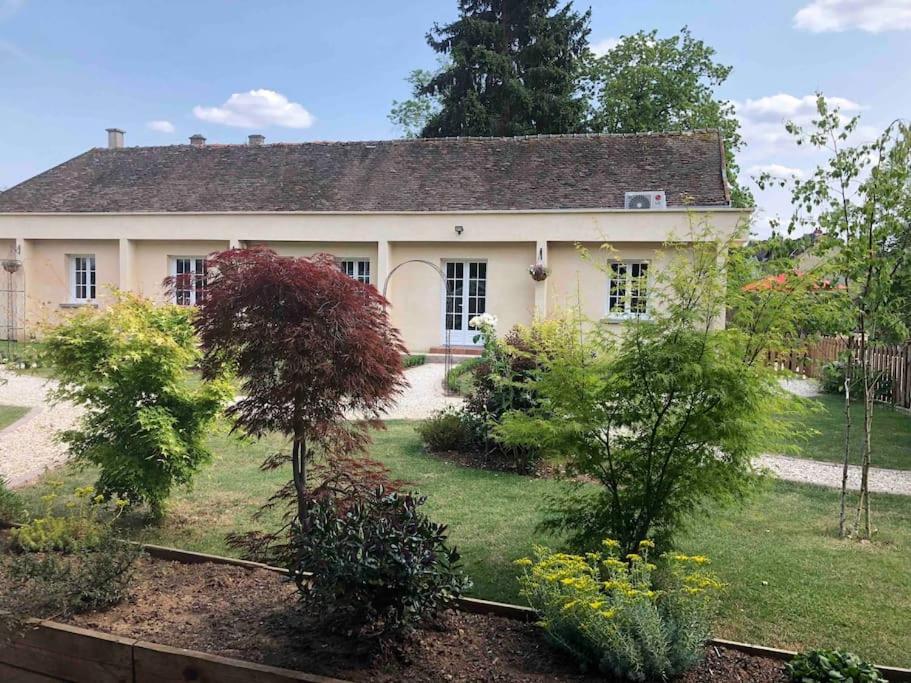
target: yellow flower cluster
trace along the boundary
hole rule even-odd
[[[597,630],[599,621],[613,618],[623,611],[644,600],[654,602],[661,600],[666,592],[654,590],[652,574],[658,567],[648,561],[649,552],[655,548],[655,543],[647,539],[637,545],[638,552],[626,554],[625,559],[620,557],[622,545],[613,539],[606,539],[601,543],[607,552],[578,555],[555,553],[544,547],[534,547],[534,559],[524,558],[515,561],[516,565],[523,568],[523,575],[520,579],[522,594],[528,597],[534,607],[550,605],[561,617],[542,608],[542,618],[578,620],[579,628]],[[699,555],[691,556],[675,553],[663,556],[671,563],[671,570],[678,583],[667,591],[682,596],[693,596],[721,589],[722,585],[713,575],[698,571],[695,568],[709,563],[708,558]]]
[[[690,556],[678,553],[670,553],[665,556],[670,560],[682,563],[689,563],[701,566],[704,565],[710,564],[710,560],[708,557],[700,555]]]

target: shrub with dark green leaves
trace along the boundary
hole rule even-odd
[[[886,683],[886,680],[874,666],[851,653],[837,650],[824,650],[820,649],[798,654],[786,666],[790,681],[797,683],[833,683],[837,682],[852,683]]]
[[[409,628],[440,611],[472,585],[461,571],[459,553],[447,545],[447,528],[430,520],[420,509],[426,499],[407,494],[386,492],[379,488],[374,494],[357,500],[342,512],[332,499],[318,499],[311,502],[306,515],[293,529],[295,560],[291,572],[299,588],[302,602],[316,613],[325,625],[336,630],[367,636],[389,635]]]
[[[845,363],[838,361],[823,365],[820,380],[821,390],[826,393],[844,395],[845,371],[846,373]],[[874,395],[878,397],[891,396],[893,392],[893,378],[886,373],[875,377],[874,390]],[[863,394],[863,387],[860,367],[855,367],[854,376],[850,384],[850,392],[852,399],[861,399]]]
[[[20,497],[14,492],[9,489],[4,479],[0,477],[0,525],[8,524],[12,522],[18,522],[23,520],[25,516],[25,507]]]
[[[426,363],[426,355],[422,354],[406,355],[403,360],[403,364],[404,368],[409,368],[416,367],[422,365]]]
[[[472,447],[472,433],[465,419],[464,411],[452,407],[437,411],[418,425],[415,429],[430,452],[463,451]]]
[[[824,364],[821,371],[820,380],[821,390],[826,393],[838,394],[843,395],[844,391],[845,375],[845,363],[838,361]],[[860,370],[858,367],[855,371],[855,377],[851,383],[850,390],[852,395],[859,396],[861,391]]]

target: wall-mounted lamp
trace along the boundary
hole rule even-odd
[[[454,227],[456,234],[460,235],[464,232],[464,227],[461,225],[457,225]]]

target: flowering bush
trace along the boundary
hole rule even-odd
[[[43,516],[13,531],[12,539],[23,552],[0,553],[0,645],[20,635],[28,628],[28,617],[62,619],[72,614],[104,609],[120,602],[126,597],[141,550],[138,545],[124,542],[116,537],[113,524],[127,504],[121,499],[106,500],[91,487],[83,487],[76,490],[75,499],[67,502],[66,507],[72,512],[66,516],[56,516],[51,509],[58,497],[56,484],[52,492],[43,499],[45,508]]]
[[[12,541],[22,550],[29,552],[61,551],[66,553],[97,548],[109,532],[110,525],[125,509],[127,501],[117,498],[107,499],[90,486],[75,488],[74,499],[66,502],[65,507],[70,513],[62,517],[53,513],[53,507],[60,495],[56,492],[63,484],[55,482],[52,486],[52,492],[42,497],[43,515],[11,531]]]
[[[670,554],[662,556],[665,561],[660,582],[655,581],[659,567],[649,561],[649,553],[655,545],[647,540],[639,543],[639,552],[620,558],[620,542],[605,539],[603,552],[589,553],[584,556],[553,552],[545,547],[535,546],[535,560],[524,558],[515,563],[524,568],[520,581],[522,593],[541,617],[540,624],[554,643],[574,656],[585,666],[598,669],[604,674],[631,681],[664,680],[684,672],[699,660],[716,606],[716,597],[723,585],[705,567],[709,562],[707,557]]]

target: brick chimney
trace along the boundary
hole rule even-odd
[[[106,131],[108,135],[108,149],[119,149],[124,147],[124,139],[125,131],[117,128],[108,128]]]
[[[191,145],[195,147],[204,147],[206,142],[206,138],[200,134],[193,134],[189,139]]]
[[[263,144],[265,140],[264,136],[260,134],[252,134],[248,136],[248,144],[251,146],[258,146]]]

